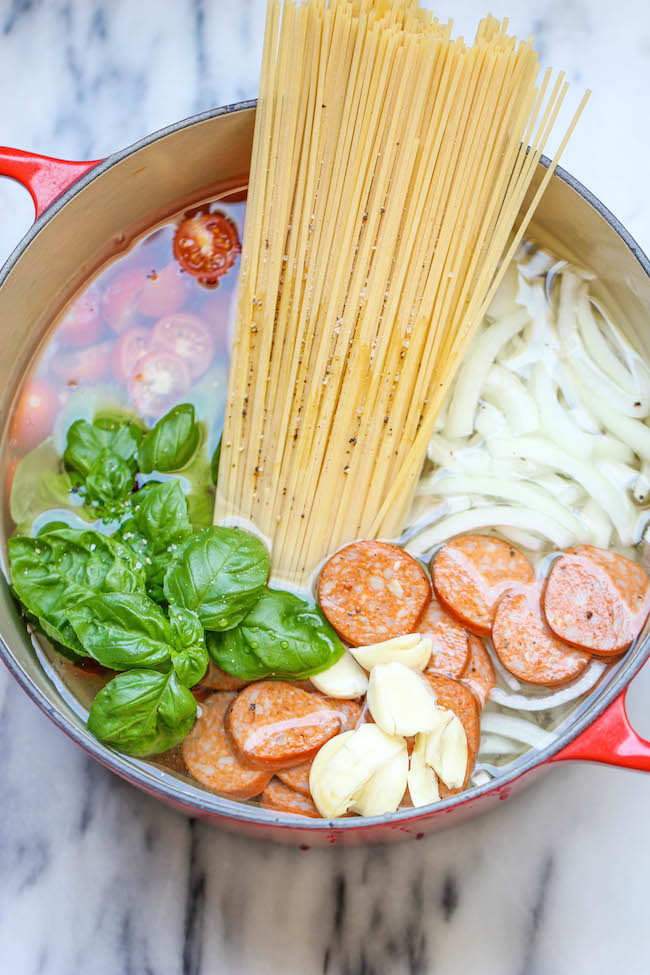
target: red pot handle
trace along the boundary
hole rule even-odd
[[[52,158],[16,149],[0,146],[0,176],[6,176],[19,182],[29,190],[35,205],[36,219],[74,182],[101,161],[69,161]]]
[[[575,739],[549,760],[553,762],[562,761],[589,761],[644,771],[650,771],[650,742],[644,739],[635,732],[631,725],[626,711],[625,700],[628,688],[625,688],[601,715]]]

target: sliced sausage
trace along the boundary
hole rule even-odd
[[[528,559],[513,546],[496,537],[480,535],[463,535],[449,541],[439,550],[432,564],[433,585],[437,595],[444,607],[472,632],[480,636],[489,636],[497,604],[503,593],[514,585],[529,583],[534,580],[534,570]]]
[[[438,706],[446,708],[454,712],[464,726],[468,745],[468,762],[465,780],[462,789],[448,789],[443,782],[439,780],[439,790],[442,798],[453,795],[465,789],[474,766],[480,743],[480,728],[479,709],[475,698],[471,691],[455,680],[444,676],[425,674],[436,695]]]
[[[417,561],[397,546],[377,541],[360,541],[347,546],[329,559],[322,571],[319,582],[319,601],[324,614],[343,639],[354,646],[368,645],[411,633],[431,597],[431,588],[425,573]]]
[[[319,812],[311,799],[306,794],[301,794],[277,779],[273,777],[260,796],[260,806],[276,811],[315,818],[320,818]]]
[[[237,691],[245,687],[249,682],[235,676],[229,674],[220,668],[211,660],[209,663],[206,673],[199,683],[199,688],[215,691]]]
[[[470,653],[468,634],[457,620],[448,615],[434,596],[417,625],[416,631],[432,638],[433,646],[432,656],[426,668],[426,672],[444,674],[456,678],[462,674],[468,664]]]
[[[492,634],[495,651],[506,668],[519,679],[537,685],[550,686],[570,681],[583,671],[590,659],[589,654],[571,647],[552,632],[542,614],[540,603],[540,591],[537,584],[504,594],[497,609]]]
[[[230,798],[249,799],[259,794],[270,781],[271,772],[257,771],[244,767],[234,754],[224,728],[224,716],[235,699],[235,693],[215,693],[202,707],[202,712],[189,734],[182,743],[182,754],[188,770],[195,779],[212,790]]]
[[[616,655],[626,648],[639,634],[650,610],[650,582],[642,567],[635,562],[618,554],[582,544],[572,549],[554,563],[548,578],[544,599],[544,609],[548,623],[554,633],[564,641],[603,656]]]
[[[305,796],[311,796],[309,784],[309,778],[312,762],[310,761],[294,767],[277,771],[276,775],[285,785]],[[340,733],[354,730],[359,722],[362,714],[361,707],[354,701],[328,699],[328,703],[340,713],[341,719]]]
[[[340,732],[341,714],[322,696],[306,692],[282,681],[261,681],[249,685],[237,695],[226,716],[225,726],[235,753],[243,763],[252,768],[275,770],[288,768],[310,760],[324,743]]]
[[[480,709],[485,706],[491,689],[497,684],[493,665],[482,639],[471,634],[469,638],[470,654],[468,664],[460,679],[462,683],[472,691],[477,699]]]

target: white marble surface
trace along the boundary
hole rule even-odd
[[[50,724],[2,670],[0,674],[0,972],[15,975],[193,975],[276,972],[286,975],[388,975],[468,972],[483,975],[575,975],[620,972],[635,975],[650,971],[650,911],[648,907],[650,776],[587,766],[558,769],[521,797],[484,818],[423,841],[386,849],[301,851],[238,840],[185,819],[137,793],[89,759]],[[263,16],[263,0],[0,0],[0,142],[64,157],[89,158],[105,155],[172,121],[208,107],[255,95]],[[593,86],[594,96],[564,163],[610,207],[645,248],[650,250],[650,202],[646,187],[650,144],[646,105],[650,83],[650,11],[647,0],[499,0],[492,12],[510,14],[518,33],[536,32],[544,60],[565,67],[576,84]],[[4,258],[31,221],[31,202],[19,186],[0,180],[0,254]],[[650,737],[650,672],[633,687],[630,710],[638,728]],[[485,7],[482,0],[466,0],[457,23],[467,32]],[[446,0],[437,6],[442,17],[455,13],[456,4]]]

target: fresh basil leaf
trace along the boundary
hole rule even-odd
[[[190,731],[196,717],[196,700],[188,689],[181,683],[172,669],[168,674],[149,670],[134,670],[118,675],[97,694],[91,706],[88,721],[88,730],[104,743],[133,756],[144,757],[161,753],[180,743]]]
[[[249,613],[236,629],[213,635],[208,642],[209,651],[216,664],[229,673],[248,680],[268,676],[298,679],[315,675],[333,665],[343,654],[344,646],[318,607],[304,601],[292,593],[278,590],[266,589]]]
[[[156,668],[169,662],[172,650],[173,637],[169,623],[158,606],[142,593],[105,593],[92,596],[68,608],[67,616],[84,650],[102,665],[118,671],[147,667]]]
[[[269,574],[270,565],[268,552],[259,538],[240,529],[223,527],[211,527],[191,536],[176,552],[167,570],[164,581],[165,596],[173,609],[189,609],[197,613],[203,627],[210,630],[224,630],[237,626],[262,593]]]
[[[140,469],[143,473],[180,471],[189,464],[199,445],[200,433],[199,425],[196,421],[194,407],[188,403],[175,407],[157,422],[154,428],[145,435],[140,446],[138,456]]]
[[[214,452],[211,462],[210,469],[212,481],[216,487],[218,481],[218,474],[222,443],[222,437],[220,437],[218,444]]]
[[[66,608],[81,599],[99,592],[144,592],[144,571],[132,553],[117,541],[92,530],[58,529],[37,538],[15,536],[8,541],[8,548],[14,589],[27,610],[39,619],[41,625],[49,637],[80,653],[85,653],[66,615]]]
[[[105,417],[100,417],[97,422],[90,423],[85,420],[77,420],[70,427],[67,434],[67,444],[64,456],[65,467],[83,479],[87,478],[100,455],[106,450],[110,450],[127,463],[134,476],[137,470],[137,465],[135,459],[142,434],[141,428],[137,424],[129,422],[122,422]]]
[[[10,495],[10,511],[11,517],[18,527],[19,534],[28,534],[35,519],[42,513],[51,509],[61,509],[72,510],[83,518],[88,517],[83,508],[81,499],[73,490],[72,480],[64,469],[62,458],[55,448],[52,440],[48,439],[24,456],[17,464]]]
[[[207,670],[209,658],[205,643],[202,639],[202,642],[172,653],[172,664],[180,682],[187,687],[192,687],[203,678]]]
[[[47,523],[40,528],[36,534],[37,538],[49,532],[63,529],[67,529],[69,527],[67,523],[62,521],[56,521],[56,520]]]
[[[204,641],[204,630],[196,613],[190,610],[171,608],[169,618],[169,624],[171,629],[174,647],[179,650],[184,649]]]
[[[126,500],[133,491],[134,481],[134,473],[130,465],[112,450],[103,450],[92,465],[86,477],[86,497],[89,502],[98,505],[110,506],[117,502]]]
[[[149,595],[158,603],[164,600],[163,583],[165,572],[175,551],[192,533],[192,527],[189,519],[187,501],[177,479],[159,483],[150,481],[132,497],[132,517],[122,525],[118,534],[121,539],[144,563]]]

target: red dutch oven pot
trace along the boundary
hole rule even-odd
[[[187,207],[246,187],[251,153],[255,102],[247,102],[215,110],[169,127],[102,161],[67,162],[0,147],[0,174],[21,182],[32,194],[37,220],[0,273],[0,318],[4,354],[0,366],[0,411],[5,433],[1,446],[4,455],[8,417],[25,371],[57,314],[88,277],[135,235]],[[89,735],[81,718],[43,670],[4,580],[0,589],[0,655],[17,681],[53,722],[107,767],[141,789],[184,812],[239,833],[303,846],[392,841],[422,835],[492,808],[559,762],[588,761],[650,772],[650,745],[630,725],[624,704],[628,685],[650,654],[650,624],[646,626],[635,648],[613,669],[595,696],[560,725],[547,747],[531,750],[489,783],[430,807],[373,818],[353,817],[331,822],[298,818],[223,799],[154,765],[116,753]],[[583,263],[596,272],[598,289],[650,356],[650,342],[641,325],[650,317],[650,262],[612,214],[567,172],[557,170],[529,229],[530,236],[562,257]],[[2,551],[10,527],[2,526]]]

